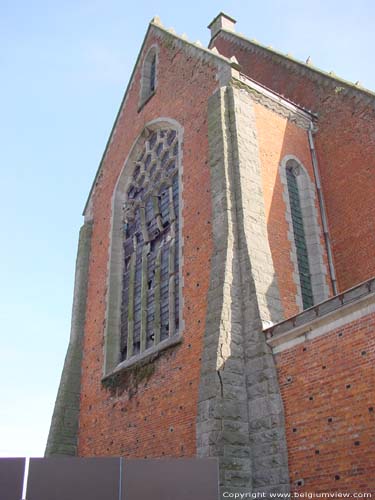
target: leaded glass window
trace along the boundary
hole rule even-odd
[[[121,361],[143,352],[178,333],[179,325],[179,217],[178,138],[175,130],[164,128],[151,132],[138,158],[135,162],[133,174],[127,189],[124,207],[123,246],[124,255],[122,303],[121,312]]]
[[[291,167],[287,166],[286,171],[287,182],[289,197],[291,214],[298,267],[303,305],[304,309],[313,306],[313,296],[311,279],[307,244],[305,234],[303,217],[301,207],[300,195],[296,175],[298,174],[297,167]]]

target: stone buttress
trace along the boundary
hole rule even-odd
[[[80,404],[82,349],[86,311],[89,261],[92,232],[92,222],[85,222],[80,231],[76,263],[76,268],[70,338],[59,387],[53,414],[45,452],[45,456],[68,455],[77,456],[77,436]]]
[[[226,87],[222,87],[209,99],[208,110],[214,249],[211,265],[211,275],[202,362],[197,425],[197,456],[215,456],[219,457],[221,492],[289,492],[289,480],[283,409],[273,357],[263,334],[263,325],[282,320],[282,310],[267,235],[256,128],[251,96],[246,90],[237,88],[233,81]]]

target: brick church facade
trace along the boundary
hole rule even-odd
[[[86,204],[77,257],[71,336],[49,434],[46,455],[157,457],[219,457],[221,491],[233,492],[375,492],[375,258],[375,95],[366,89],[283,55],[235,32],[235,21],[221,12],[210,25],[211,39],[208,49],[164,28],[157,17],[151,21]]]

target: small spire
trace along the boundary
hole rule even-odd
[[[187,40],[188,40],[188,37],[186,33],[183,33],[181,36],[182,39]]]
[[[356,86],[362,86],[360,81],[358,79],[355,83]]]
[[[200,46],[198,47],[203,47],[202,42],[201,44],[200,40],[196,40],[198,41],[195,41],[195,45]]]
[[[308,56],[307,60],[306,58],[306,63],[307,65],[311,65],[312,64],[312,60],[310,56]]]
[[[220,54],[218,50],[214,45],[210,50],[215,54],[218,54],[216,55]]]

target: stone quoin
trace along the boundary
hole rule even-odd
[[[45,456],[122,456],[131,458],[218,457],[221,494],[234,497],[236,493],[309,492],[375,492],[375,203],[375,93],[264,46],[235,32],[235,20],[222,12],[210,23],[211,39],[208,49],[165,27],[157,17],[151,21],[85,206],[77,256],[71,334],[49,433]]]

